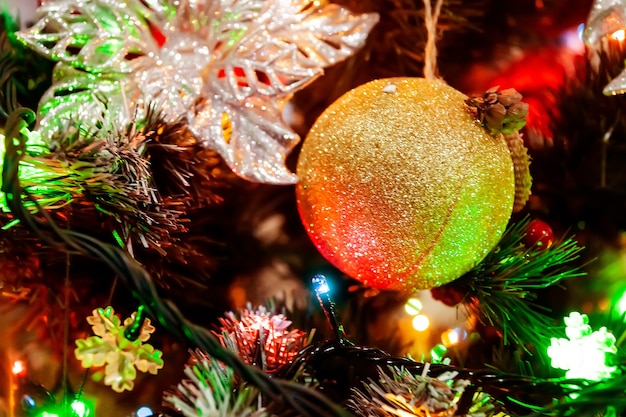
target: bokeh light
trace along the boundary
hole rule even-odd
[[[418,315],[413,318],[412,324],[415,330],[420,331],[424,331],[428,329],[430,325],[430,321],[428,317],[424,315]]]
[[[23,376],[26,372],[26,367],[24,362],[20,360],[16,360],[15,362],[14,360],[11,370],[12,374],[18,376]]]
[[[423,307],[422,303],[419,299],[415,298],[410,298],[406,303],[404,307],[406,313],[411,316],[415,316],[419,314],[421,311]]]
[[[137,409],[136,414],[135,412],[136,417],[148,417],[153,415],[153,412],[151,408],[146,406],[142,406]]]
[[[444,332],[441,336],[441,341],[446,347],[450,347],[458,344],[464,340],[467,336],[467,332],[461,328],[453,328],[455,329],[450,329]]]

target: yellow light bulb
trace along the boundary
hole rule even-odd
[[[428,317],[424,315],[418,315],[416,316],[415,316],[412,322],[413,327],[418,331],[424,331],[429,328],[430,325],[430,321]]]

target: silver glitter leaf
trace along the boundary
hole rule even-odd
[[[118,115],[120,123],[127,123],[123,115],[126,110],[120,107],[122,103],[116,100],[110,100],[109,97],[117,97],[121,91],[120,85],[121,74],[94,74],[78,70],[60,62],[55,68],[54,75],[55,83],[44,95],[40,101],[39,112],[41,118],[39,122],[40,127],[39,131],[43,138],[50,140],[63,133],[70,126],[80,126],[84,136],[92,135],[98,131],[103,118]]]
[[[210,58],[209,54],[200,54],[197,40],[187,36],[180,36],[176,35],[171,38],[180,38],[176,43],[174,39],[169,39],[161,50],[161,54],[157,57],[141,57],[135,61],[133,73],[127,78],[125,90],[127,98],[134,108],[148,108],[151,104],[161,109],[163,117],[168,121],[174,121],[184,117],[193,118],[194,104],[201,96],[204,82],[198,69],[204,65],[208,65]]]
[[[603,90],[603,94],[608,95],[606,96],[613,95],[618,95],[626,93],[626,68],[618,76],[612,80],[610,82]]]
[[[207,145],[221,154],[226,160],[231,162],[233,171],[245,178],[252,178],[256,181],[268,183],[295,183],[298,178],[285,167],[285,158],[298,139],[297,134],[290,129],[282,120],[280,110],[270,101],[265,101],[257,97],[251,97],[247,99],[243,106],[234,105],[221,100],[218,96],[214,96],[212,100],[206,102],[204,107],[200,110],[190,127],[196,136],[210,138],[213,142]],[[230,125],[225,130],[225,124]]]
[[[595,0],[590,11],[584,33],[584,40],[587,45],[597,47],[604,36],[609,35],[620,29],[626,29],[626,0]]]
[[[34,50],[51,59],[93,72],[118,71],[129,71],[130,61],[129,56],[143,55],[157,50],[158,46],[151,33],[147,20],[153,15],[152,11],[138,2],[119,0],[65,0],[44,2],[37,12],[39,19],[31,28],[16,34],[18,38]]]
[[[310,83],[323,72],[323,68],[342,60],[354,53],[364,42],[369,31],[377,21],[377,16],[369,14],[356,15],[337,5],[316,6],[317,2],[306,0],[290,2],[273,1],[229,2],[235,7],[245,3],[245,8],[226,14],[218,23],[212,33],[214,39],[209,41],[220,54],[214,64],[210,76],[215,94],[226,94],[238,101],[254,95],[286,97]]]
[[[584,34],[584,40],[587,45],[592,48],[599,49],[611,44],[605,43],[606,37],[620,30],[626,30],[626,0],[595,0],[593,4],[589,15]],[[626,93],[626,70],[624,70],[603,89],[604,95],[617,95]]]
[[[57,78],[41,104],[39,128],[43,130],[57,129],[55,118],[72,113],[87,119],[98,119],[102,113],[102,107],[87,100],[91,89],[95,98],[105,90],[109,109],[138,118],[151,106],[158,106],[166,121],[186,120],[192,133],[209,149],[219,152],[236,174],[252,181],[275,183],[295,183],[297,177],[285,168],[285,159],[300,138],[282,121],[281,110],[288,99],[323,73],[323,68],[346,58],[363,45],[369,32],[379,19],[376,14],[355,14],[342,7],[311,0],[140,0],[52,0],[40,8],[41,19],[35,27],[19,36],[32,48],[69,66],[83,69],[88,75],[77,74],[74,81],[66,75]],[[107,7],[106,22],[97,13]],[[74,83],[80,88],[78,94],[68,90]],[[99,54],[104,49],[110,50],[110,55]]]

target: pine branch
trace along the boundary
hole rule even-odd
[[[587,386],[576,392],[576,395],[569,396],[551,405],[539,408],[532,414],[528,417],[551,416],[614,416],[621,416],[626,409],[626,394],[623,389],[626,384],[626,375],[621,375],[607,380],[598,382]],[[569,381],[562,381],[562,385],[566,385]]]
[[[484,260],[452,285],[466,288],[470,294],[466,298],[466,305],[483,323],[491,325],[502,331],[504,343],[516,346],[528,352],[528,343],[536,348],[540,359],[545,359],[544,348],[550,343],[550,338],[558,335],[558,327],[553,324],[553,319],[546,314],[549,310],[535,304],[536,291],[559,284],[562,280],[585,275],[580,266],[572,264],[577,260],[582,249],[570,238],[546,248],[542,248],[536,245],[528,248],[522,242],[529,222],[527,218],[508,228],[497,246],[486,256]]]

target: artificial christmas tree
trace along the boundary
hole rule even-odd
[[[0,92],[4,137],[1,262],[2,406],[6,416],[447,416],[622,415],[625,409],[623,272],[615,269],[623,257],[623,166],[617,160],[622,149],[624,96],[621,91],[626,4],[621,1],[441,1],[327,2],[292,0],[152,1],[52,0],[42,3],[29,25],[20,29],[6,13],[3,26]],[[571,48],[570,29],[583,21],[587,52]]]

